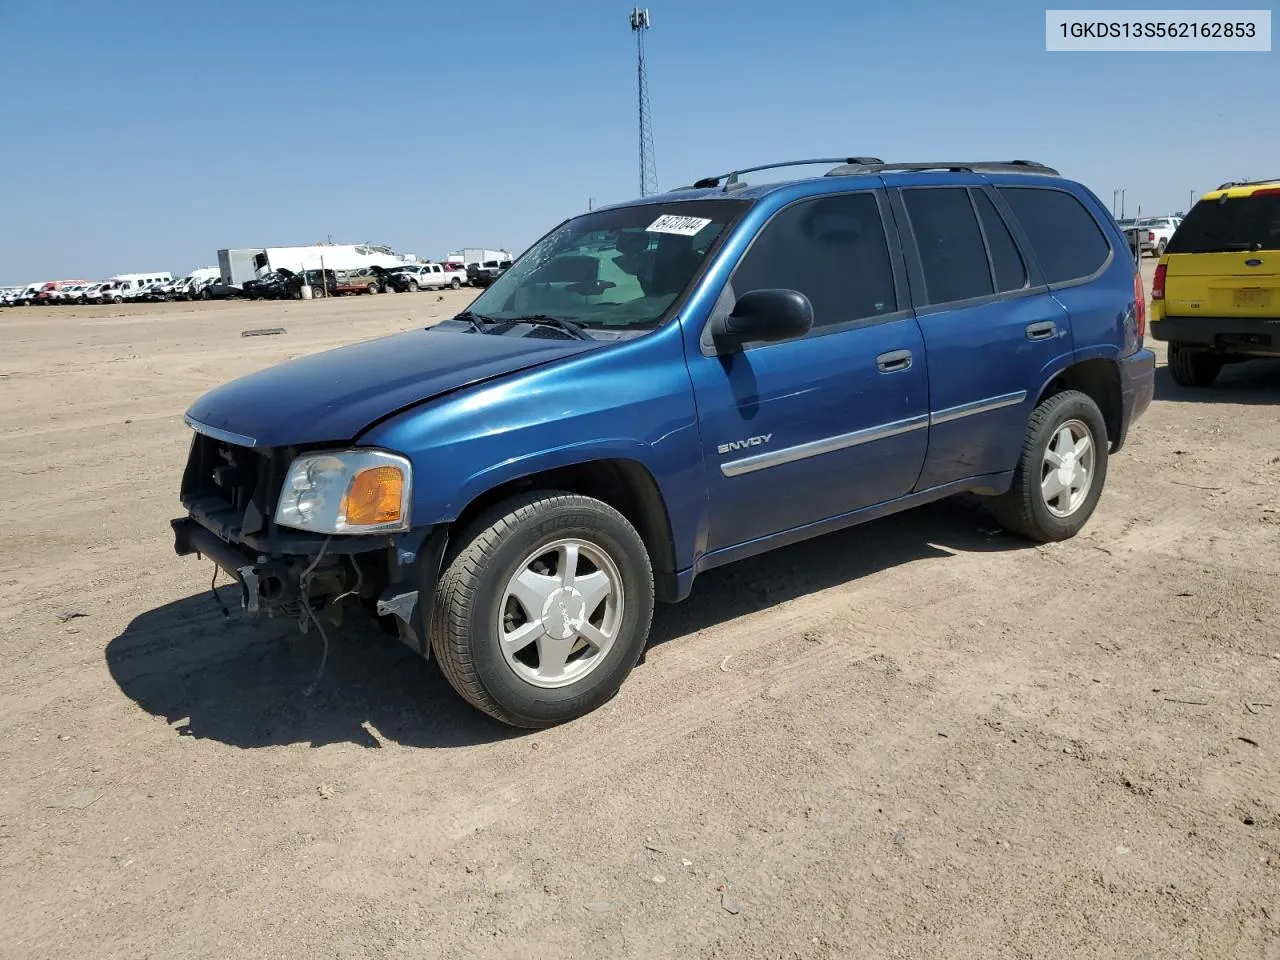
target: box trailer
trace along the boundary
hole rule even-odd
[[[496,261],[501,262],[515,260],[510,251],[498,249],[470,248],[464,248],[448,254],[444,262],[449,263],[461,263],[464,269],[474,264],[482,264],[487,261]]]
[[[229,248],[218,251],[219,265],[223,276],[238,286],[276,270],[284,269],[296,274],[323,268],[328,270],[353,271],[376,266],[388,269],[424,262],[414,254],[399,254],[387,246],[372,244],[311,244],[313,245],[258,248]]]

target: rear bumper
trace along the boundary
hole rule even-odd
[[[1141,348],[1129,356],[1121,359],[1118,364],[1119,368],[1122,406],[1120,430],[1112,445],[1112,452],[1118,451],[1123,445],[1134,422],[1146,412],[1153,399],[1155,383],[1155,354],[1150,348]]]
[[[1154,339],[1164,342],[1173,342],[1205,347],[1226,354],[1253,354],[1269,356],[1280,356],[1280,318],[1252,318],[1190,317],[1174,316],[1151,321],[1151,332]]]

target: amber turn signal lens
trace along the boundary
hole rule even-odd
[[[359,472],[352,481],[343,499],[340,512],[348,526],[374,526],[398,522],[401,518],[401,507],[404,484],[404,477],[398,468],[390,466],[378,466]]]

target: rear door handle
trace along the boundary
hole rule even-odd
[[[880,372],[885,373],[901,372],[910,369],[912,362],[912,351],[903,349],[889,352],[879,355],[876,359],[877,366]]]
[[[1030,324],[1024,329],[1028,340],[1035,341],[1051,339],[1056,335],[1057,331],[1056,323],[1053,321],[1044,321]]]

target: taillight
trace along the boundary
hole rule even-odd
[[[1142,341],[1145,336],[1146,324],[1146,304],[1142,278],[1140,272],[1135,272],[1134,279],[1135,313],[1135,317],[1138,341]],[[1163,272],[1162,267],[1157,267],[1157,274],[1162,284]],[[1155,296],[1153,287],[1153,300]],[[1161,297],[1163,293],[1161,288]]]
[[[1148,239],[1150,242],[1154,242],[1156,238],[1154,232],[1148,231]]]
[[[1280,188],[1266,188],[1253,191],[1250,195],[1255,197],[1257,196],[1280,195]]]
[[[1153,280],[1152,291],[1152,300],[1163,300],[1165,297],[1165,289],[1167,265],[1163,263],[1159,263],[1156,268]]]

